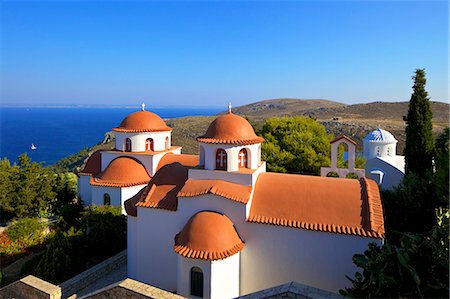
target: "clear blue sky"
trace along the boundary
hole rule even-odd
[[[448,1],[335,1],[241,2],[203,1],[199,2],[117,1],[6,1],[1,2],[2,41],[2,104],[40,105],[51,104],[135,104],[144,101],[151,106],[226,106],[230,100],[235,106],[260,100],[280,97],[330,99],[350,104],[364,102],[410,100],[412,82],[411,77],[416,68],[426,68],[428,81],[427,88],[432,100],[448,101]]]

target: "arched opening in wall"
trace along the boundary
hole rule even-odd
[[[132,147],[131,143],[131,139],[130,138],[126,138],[125,141],[125,151],[127,152],[131,152],[131,145]]]
[[[166,137],[165,140],[165,149],[169,149],[170,147],[169,141],[169,137]]]
[[[239,168],[248,168],[248,152],[246,148],[239,150],[238,161]]]
[[[154,149],[154,142],[152,138],[147,138],[145,144],[145,150],[148,151],[153,151]]]
[[[227,168],[227,155],[226,150],[218,148],[216,152],[216,170],[226,170]]]
[[[339,176],[337,172],[332,171],[328,173],[327,173],[326,177],[329,177],[338,178]]]
[[[381,150],[380,146],[377,146],[375,150],[376,150],[376,154],[378,158],[379,157],[381,156]]]
[[[106,205],[111,205],[111,199],[109,194],[107,193],[105,193],[103,197],[103,201],[104,199],[103,204]]]
[[[348,144],[344,142],[342,142],[338,145],[337,152],[337,167],[340,168],[348,168],[349,148]]]
[[[192,267],[190,271],[190,295],[193,296],[199,297],[203,297],[203,285],[204,281],[203,274],[202,270],[198,267]]]
[[[352,172],[350,174],[349,172],[346,176],[346,178],[353,179],[359,179],[358,175]]]
[[[392,156],[392,147],[390,146],[388,147],[387,148],[387,154],[388,156]]]

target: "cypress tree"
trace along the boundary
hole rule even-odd
[[[427,91],[425,89],[426,81],[424,69],[417,69],[413,77],[414,81],[413,89],[413,93],[410,99],[408,113],[406,119],[406,143],[404,152],[406,165],[405,166],[406,174],[414,173],[421,178],[426,178],[432,171],[432,161],[434,146],[432,131],[432,114]]]

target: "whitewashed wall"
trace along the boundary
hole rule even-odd
[[[256,169],[261,165],[260,156],[260,143],[256,144],[241,146],[237,145],[217,144],[213,144],[199,143],[199,152],[200,156],[199,159],[200,163],[204,163],[205,169],[210,170],[214,170],[216,167],[216,155],[217,149],[224,149],[227,154],[227,171],[238,171],[239,169],[238,160],[239,162],[239,151],[244,148],[247,149],[247,164],[249,169]],[[200,148],[203,147],[203,150]]]
[[[378,158],[374,158],[366,161],[365,167],[366,171],[366,177],[374,180],[379,184],[379,176],[372,176],[371,171],[376,170],[381,170],[383,174],[381,183],[380,188],[386,190],[392,189],[400,184],[404,177],[404,173],[394,166],[383,160]]]
[[[121,188],[119,187],[94,186],[93,186],[91,186],[92,192],[92,204],[95,205],[99,206],[103,206],[104,202],[104,194],[107,193],[110,195],[111,203],[112,206],[118,206],[120,207],[122,202],[121,199]]]
[[[201,269],[203,273],[203,299],[211,298],[211,262],[203,260],[186,258],[179,255],[177,257],[177,294],[186,297],[194,297],[190,295],[190,271],[192,267],[197,267]],[[232,298],[231,296],[226,298]]]
[[[91,175],[80,175],[79,174],[77,186],[78,184],[78,197],[82,199],[83,201],[84,206],[88,206],[92,204],[92,192],[90,182]]]
[[[396,156],[396,148],[397,142],[388,143],[376,142],[369,142],[365,141],[363,142],[364,152],[364,158],[367,160],[372,159],[378,157],[392,157]],[[379,148],[379,155],[377,149],[377,148]]]
[[[253,172],[248,173],[236,172],[230,172],[217,170],[195,169],[189,169],[188,176],[190,179],[201,180],[221,180],[233,183],[250,186],[255,185],[256,181],[259,174],[266,171],[266,162],[262,162],[260,166]]]
[[[381,244],[380,240],[340,234],[336,234],[298,229],[257,223],[247,223],[248,234],[245,240],[245,246],[241,253],[241,295],[293,281],[331,291],[336,293],[340,289],[350,285],[345,275],[352,277],[357,270],[351,259],[355,253],[363,253],[367,248],[368,243],[375,242]]]
[[[140,185],[121,188],[121,200],[122,214],[126,215],[126,212],[124,206],[124,202],[129,199],[135,195],[143,188],[148,184],[144,184]]]
[[[240,282],[240,253],[238,253],[225,259],[211,262],[211,299],[222,299],[235,298],[239,296],[240,288],[239,284]]]
[[[153,147],[154,151],[163,151],[167,149],[165,145],[166,143],[165,141],[167,136],[169,139],[169,149],[171,146],[171,131],[165,131],[163,132],[145,132],[135,133],[115,132],[115,148],[120,151],[125,151],[125,142],[126,138],[130,138],[131,142],[131,152],[140,152],[145,151],[145,143],[147,138],[153,138]]]

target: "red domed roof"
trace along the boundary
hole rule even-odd
[[[84,175],[90,175],[99,173],[101,170],[101,150],[97,150],[89,156],[83,170],[80,171],[79,174]]]
[[[123,132],[150,132],[169,131],[172,129],[167,126],[163,119],[156,114],[148,111],[143,110],[141,111],[135,112],[127,116],[121,123],[118,127],[113,129],[114,131]]]
[[[133,158],[129,157],[118,157],[112,161],[104,171],[90,180],[91,185],[109,186],[116,187],[126,187],[144,184],[146,184],[149,182],[150,178],[144,166],[138,161]]]
[[[175,240],[174,251],[179,254],[185,257],[207,260],[216,260],[225,258],[233,255],[242,250],[244,244],[237,233],[230,219],[224,215],[215,212],[207,211],[202,211],[192,216],[180,233],[176,235]]]
[[[245,145],[250,144],[260,143],[265,140],[261,137],[257,136],[249,122],[242,117],[234,114],[231,112],[220,116],[213,121],[208,128],[207,131],[203,136],[197,137],[197,141],[205,143],[235,144]]]

